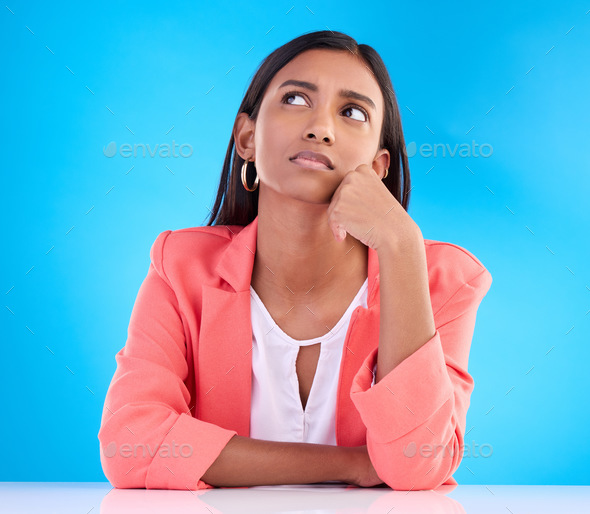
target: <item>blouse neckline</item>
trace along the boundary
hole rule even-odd
[[[256,301],[268,323],[272,326],[272,330],[276,330],[279,335],[288,343],[295,346],[306,346],[323,342],[329,342],[339,330],[341,330],[352,311],[362,295],[368,287],[368,276],[340,319],[335,326],[323,335],[311,339],[301,340],[296,340],[284,332],[276,323],[268,311],[266,307],[252,286],[250,286],[251,297]]]

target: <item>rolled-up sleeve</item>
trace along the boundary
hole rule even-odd
[[[238,432],[196,419],[189,408],[190,394],[185,384],[189,371],[186,356],[186,338],[177,298],[165,274],[163,266],[163,246],[170,231],[165,231],[158,236],[151,249],[149,270],[139,290],[131,315],[126,344],[116,355],[117,366],[106,395],[99,433],[101,465],[105,475],[115,488],[174,489],[205,489],[213,487],[199,479],[219,455],[226,444]]]
[[[354,378],[351,390],[351,398],[367,429],[367,448],[372,462],[380,478],[393,489],[406,490],[433,489],[444,483],[456,483],[452,477],[461,462],[467,412],[475,381],[467,371],[469,352],[474,332],[477,309],[492,284],[492,275],[484,267],[474,278],[460,285],[434,314],[436,331],[433,337],[371,387],[373,378],[371,371],[377,362],[378,348],[374,349],[367,357]]]

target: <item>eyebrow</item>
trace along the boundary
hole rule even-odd
[[[369,97],[349,89],[342,89],[338,92],[341,97],[353,99],[364,102],[370,106],[373,110],[377,110],[375,104]],[[293,79],[290,79],[280,84],[279,89],[289,85],[293,85],[310,90],[314,92],[318,92],[318,86],[312,83],[306,81],[302,81]]]

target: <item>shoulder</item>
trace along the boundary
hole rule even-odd
[[[484,272],[489,272],[480,260],[471,252],[465,248],[454,243],[425,239],[424,240],[427,260],[429,269],[436,273],[442,273],[446,271],[452,270],[457,279],[463,282],[467,282]]]
[[[244,227],[235,225],[222,225],[218,226],[203,226],[163,231],[157,236],[150,250],[150,260],[158,272],[165,278],[181,273],[189,268],[195,271],[201,269],[205,272],[214,270],[220,257],[234,238]]]
[[[431,298],[434,304],[441,305],[461,290],[470,290],[473,297],[483,298],[492,285],[492,274],[474,254],[464,247],[448,242],[424,239],[428,269]]]

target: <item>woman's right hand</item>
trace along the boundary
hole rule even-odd
[[[366,445],[355,447],[349,448],[352,456],[352,467],[349,479],[345,482],[361,487],[372,487],[384,483],[377,474],[370,459]]]

